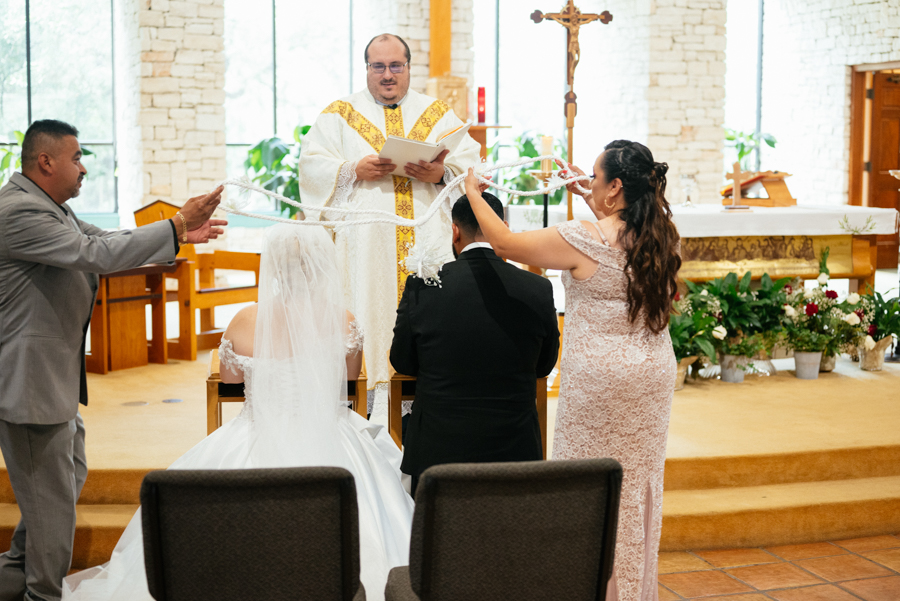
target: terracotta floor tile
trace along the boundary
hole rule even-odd
[[[710,564],[690,553],[684,552],[661,552],[659,555],[658,574],[664,574],[690,571],[707,570],[713,568]]]
[[[843,583],[841,585],[866,601],[897,601],[900,597],[900,576],[890,576],[892,577],[852,581]]]
[[[885,549],[874,551],[866,552],[862,554],[869,559],[897,572],[900,572],[900,549]]]
[[[816,543],[768,547],[766,550],[780,557],[790,561],[813,558],[846,554],[846,550],[827,542]]]
[[[767,593],[770,597],[778,601],[860,601],[857,597],[831,584],[800,588],[796,588],[783,590],[769,591]]]
[[[851,555],[842,555],[842,556],[818,558],[795,562],[805,569],[831,582],[836,582],[891,575],[889,570],[862,557]]]
[[[694,553],[716,567],[732,567],[757,564],[778,562],[782,560],[761,549],[755,548],[741,549],[698,551]]]
[[[723,597],[703,597],[703,601],[773,601],[761,593],[750,593],[745,595],[726,595]]]
[[[668,588],[682,596],[690,598],[732,594],[744,592],[754,592],[751,588],[723,573],[715,570],[708,571],[692,572],[660,575],[659,581]]]
[[[726,570],[727,573],[759,590],[767,590],[810,585],[824,583],[823,580],[791,564],[784,563],[743,567]]]
[[[658,601],[680,601],[681,597],[677,595],[663,586],[658,584]]]
[[[888,535],[878,536],[845,540],[841,541],[834,541],[835,544],[856,553],[888,548],[900,548],[900,538]]]

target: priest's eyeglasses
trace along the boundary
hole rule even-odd
[[[388,66],[382,63],[366,64],[377,74],[383,74],[388,67],[390,72],[394,74],[402,73],[404,69],[409,63],[408,62],[401,64],[397,63],[393,63]]]

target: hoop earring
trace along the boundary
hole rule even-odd
[[[604,205],[609,209],[613,209],[615,206],[615,200],[611,205],[609,202],[609,195],[607,195],[607,196],[604,200]]]

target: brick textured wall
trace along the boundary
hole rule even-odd
[[[205,192],[226,176],[225,155],[224,77],[225,67],[223,50],[224,14],[223,0],[141,0],[139,15],[141,51],[140,58],[140,104],[139,117],[143,150],[143,194],[145,203],[158,199],[182,202],[190,196]]]
[[[900,4],[894,0],[782,0],[766,3],[763,96],[763,130],[776,136],[779,145],[774,149],[763,148],[763,167],[793,173],[787,182],[793,194],[800,202],[822,204],[845,204],[848,197],[850,90],[850,66],[862,64],[900,61]]]

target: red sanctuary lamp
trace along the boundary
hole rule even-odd
[[[479,87],[478,92],[477,111],[478,123],[485,124],[486,114],[485,87]]]

